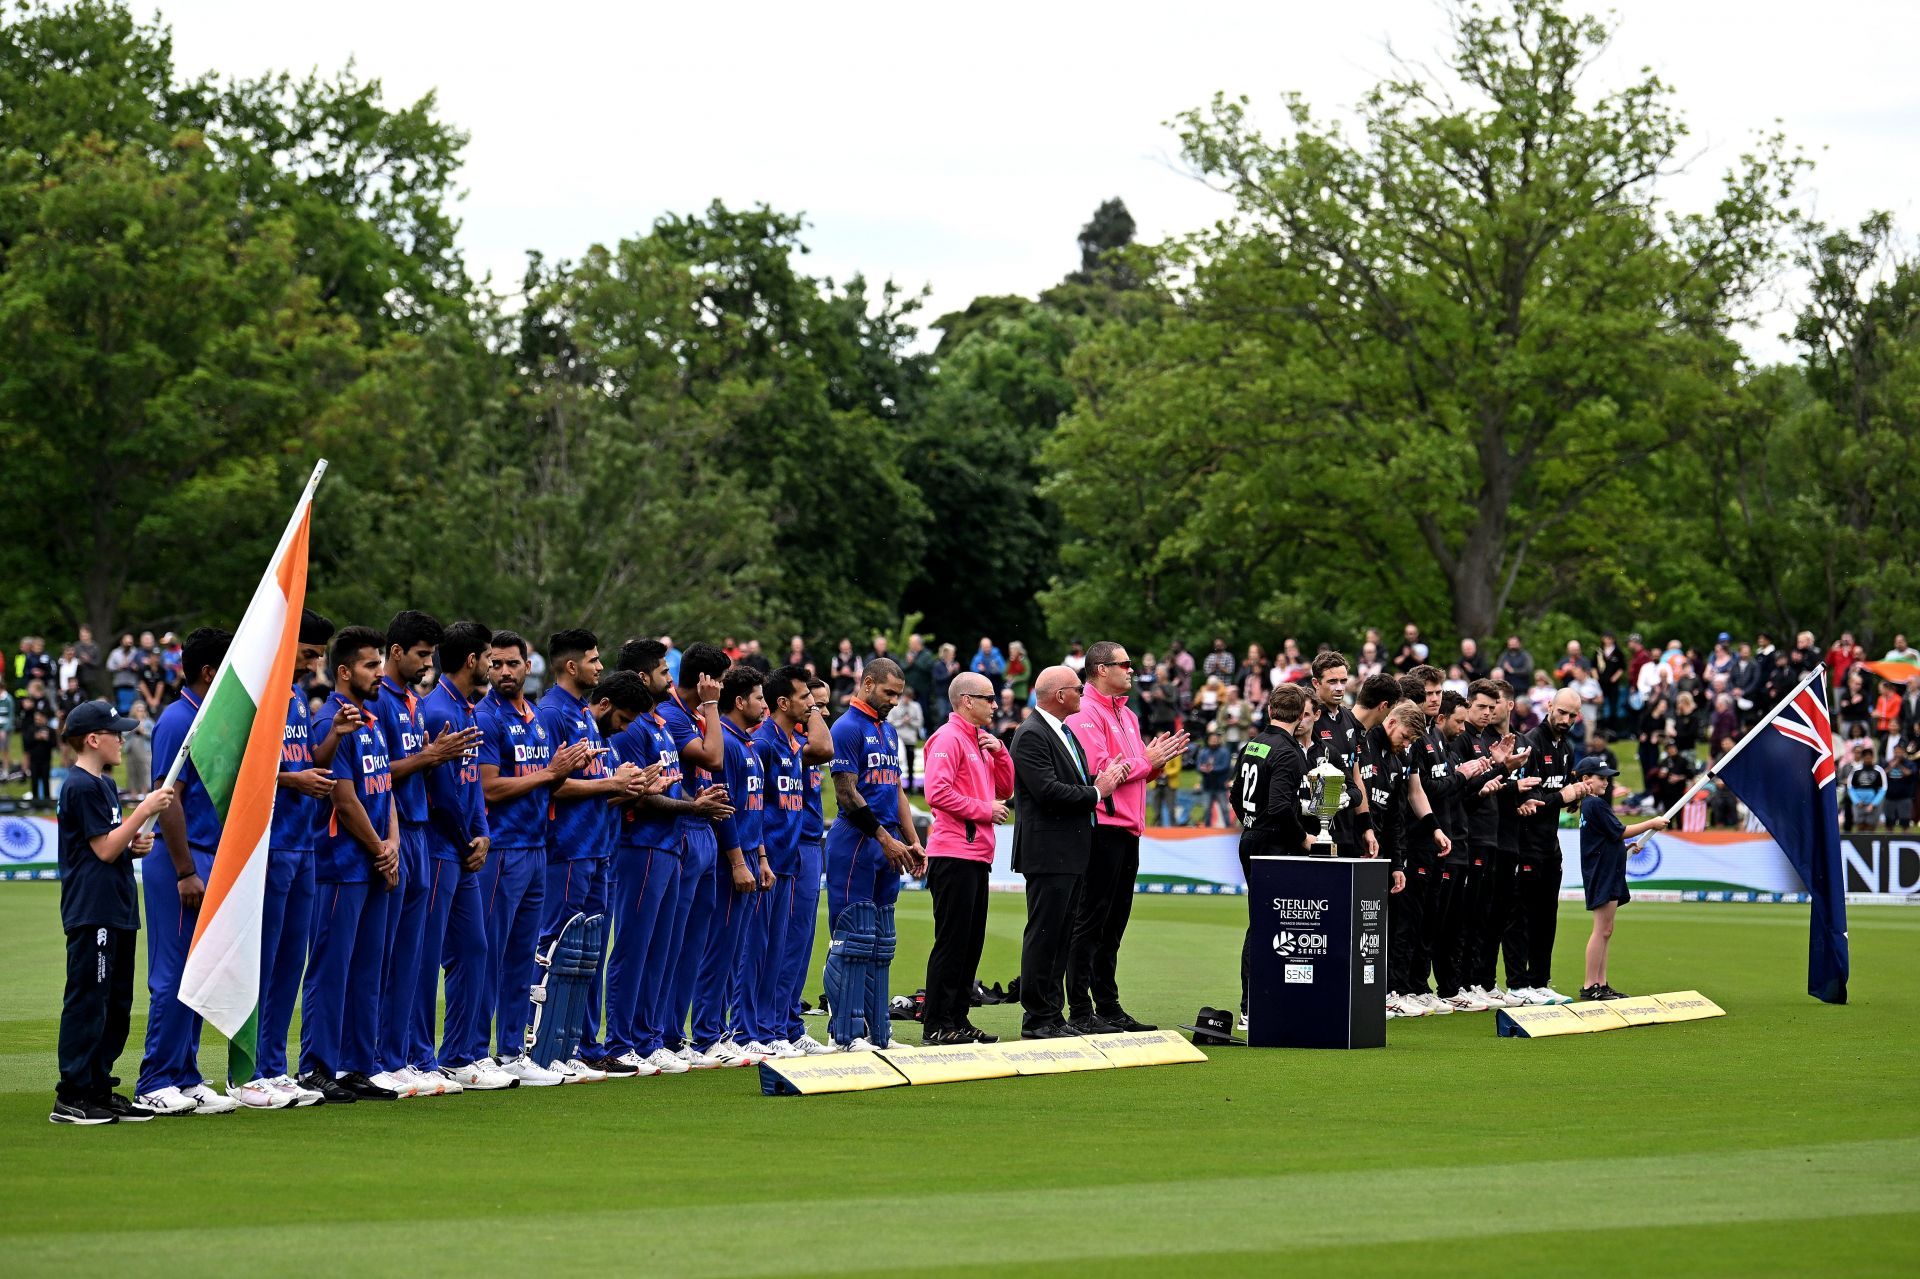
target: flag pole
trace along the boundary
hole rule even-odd
[[[270,566],[278,563],[297,530],[301,510],[307,506],[328,467],[327,459],[321,458],[317,463],[269,561]],[[190,725],[161,785],[166,788],[174,786],[187,761],[205,706],[203,702]],[[147,819],[140,829],[140,833],[151,833],[159,818],[155,815]],[[230,653],[217,670],[214,679],[215,684],[229,667]]]
[[[1817,665],[1730,749],[1710,765],[1701,775],[1663,815],[1663,819],[1671,821],[1697,792],[1706,786],[1716,773],[1729,762],[1797,697],[1798,693],[1805,689],[1825,671],[1824,663]],[[1638,851],[1651,835],[1642,837],[1630,847],[1629,852]]]

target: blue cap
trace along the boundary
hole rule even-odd
[[[1597,754],[1582,757],[1575,765],[1573,771],[1576,776],[1616,776],[1619,772],[1606,756]]]

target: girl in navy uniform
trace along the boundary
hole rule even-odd
[[[1580,994],[1584,1000],[1622,998],[1606,981],[1608,949],[1618,906],[1631,899],[1626,880],[1626,841],[1647,832],[1666,829],[1670,822],[1662,816],[1628,826],[1623,824],[1612,808],[1612,789],[1617,770],[1604,755],[1588,755],[1575,764],[1574,775],[1587,780],[1588,792],[1581,804],[1580,828],[1582,876],[1587,908],[1593,915],[1593,929],[1586,947],[1585,983]]]

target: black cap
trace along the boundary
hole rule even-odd
[[[118,715],[114,708],[102,699],[82,703],[67,715],[61,734],[66,737],[76,737],[94,733],[126,733],[137,728],[137,721]]]
[[[1194,1024],[1180,1027],[1192,1033],[1192,1042],[1197,1045],[1220,1046],[1245,1043],[1234,1035],[1234,1019],[1232,1013],[1226,1010],[1203,1006],[1196,1015]]]
[[[1573,771],[1576,776],[1603,776],[1610,777],[1618,775],[1618,770],[1606,756],[1596,754],[1583,757],[1575,765]]]

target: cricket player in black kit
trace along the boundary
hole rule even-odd
[[[1496,796],[1499,808],[1497,847],[1487,918],[1480,935],[1474,982],[1497,999],[1502,989],[1496,981],[1499,961],[1504,956],[1508,995],[1531,1004],[1524,993],[1529,965],[1526,919],[1519,906],[1518,876],[1521,863],[1518,806],[1539,784],[1527,743],[1518,741],[1508,763],[1507,783]],[[1511,687],[1501,680],[1491,680],[1498,698],[1488,730],[1511,742],[1516,742],[1510,728],[1515,705]]]
[[[1458,1008],[1481,1010],[1495,1005],[1484,986],[1480,967],[1483,939],[1490,925],[1492,892],[1499,858],[1500,792],[1508,784],[1505,766],[1510,751],[1503,732],[1493,719],[1501,698],[1492,680],[1477,680],[1470,686],[1467,727],[1455,741],[1455,767],[1471,779],[1463,795],[1468,835],[1468,851],[1460,893],[1454,963],[1464,985],[1448,999]]]
[[[1437,716],[1416,751],[1416,767],[1423,769],[1423,783],[1441,815],[1441,823],[1451,841],[1450,851],[1438,858],[1430,910],[1432,967],[1439,1000],[1443,1003],[1469,985],[1459,960],[1464,909],[1464,893],[1470,858],[1465,798],[1475,782],[1473,777],[1463,772],[1454,752],[1466,734],[1466,698],[1449,689],[1440,694]]]
[[[1251,880],[1251,857],[1297,855],[1306,852],[1311,836],[1303,820],[1301,802],[1308,757],[1294,736],[1301,718],[1311,713],[1307,692],[1296,684],[1282,684],[1269,695],[1265,728],[1243,746],[1234,770],[1229,800],[1241,825],[1239,856],[1244,875]],[[1243,1022],[1248,1010],[1248,979],[1252,936],[1250,899],[1250,924],[1242,943],[1240,1012]]]
[[[1446,836],[1447,849],[1443,854],[1436,841],[1414,841],[1406,864],[1407,884],[1395,907],[1409,920],[1405,946],[1396,939],[1395,954],[1402,957],[1400,968],[1401,983],[1389,989],[1432,1012],[1454,1011],[1433,995],[1428,983],[1434,964],[1436,933],[1440,911],[1439,888],[1441,866],[1452,856],[1454,833],[1447,822],[1458,781],[1437,726],[1443,681],[1442,673],[1432,666],[1419,665],[1400,678],[1402,698],[1420,708],[1425,718],[1422,734],[1408,747],[1408,765],[1433,815],[1435,828]],[[1441,994],[1453,993],[1443,985]]]
[[[1393,866],[1392,887],[1388,908],[1391,940],[1388,950],[1388,1016],[1422,1016],[1441,1011],[1436,1002],[1412,997],[1416,983],[1424,996],[1426,955],[1421,939],[1425,924],[1425,894],[1415,889],[1417,866],[1423,879],[1430,879],[1437,854],[1452,847],[1426,798],[1420,777],[1414,771],[1410,748],[1421,739],[1428,723],[1425,714],[1414,701],[1400,700],[1390,707],[1380,722],[1368,730],[1360,749],[1360,768],[1380,837]]]
[[[1329,651],[1318,654],[1311,665],[1314,698],[1318,705],[1319,714],[1306,760],[1309,771],[1326,761],[1345,775],[1353,801],[1334,818],[1331,828],[1337,857],[1378,856],[1379,847],[1365,795],[1357,777],[1356,759],[1363,726],[1343,704],[1350,669],[1344,655]]]
[[[1588,790],[1573,776],[1574,753],[1569,729],[1580,713],[1580,698],[1573,689],[1562,689],[1554,695],[1546,719],[1527,735],[1529,767],[1539,783],[1517,806],[1515,822],[1519,845],[1519,865],[1515,883],[1515,908],[1526,942],[1526,969],[1524,975],[1516,974],[1509,959],[1509,990],[1536,1003],[1570,1001],[1551,987],[1552,950],[1557,930],[1558,893],[1561,880],[1562,859],[1557,817],[1564,808],[1577,807]]]

